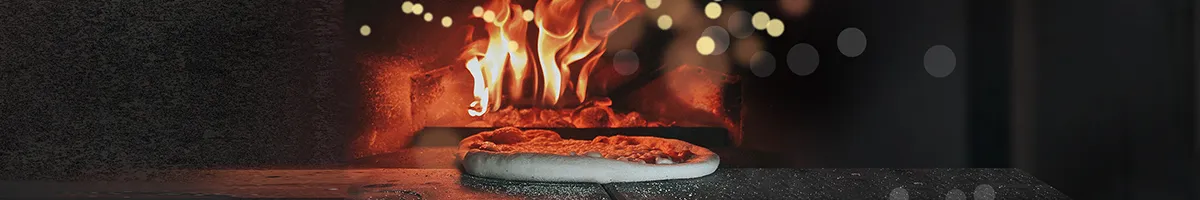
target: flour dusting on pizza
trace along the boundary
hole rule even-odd
[[[510,127],[506,127],[473,135],[461,140],[457,156],[467,173],[478,176],[511,180],[554,182],[593,182],[597,183],[646,181],[700,177],[712,173],[719,163],[719,157],[707,149],[678,140],[643,136],[602,136],[589,140],[579,140],[563,139],[556,133],[548,130],[522,130]]]

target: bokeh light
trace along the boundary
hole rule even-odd
[[[443,27],[447,27],[447,28],[451,26],[453,22],[451,18],[448,16],[444,16],[441,21]]]
[[[973,197],[977,200],[991,200],[995,199],[996,193],[993,187],[987,184],[984,184],[977,186],[973,193]]]
[[[889,193],[888,198],[890,200],[908,200],[909,198],[909,194],[907,190],[902,187],[899,187],[895,188]]]
[[[768,24],[771,19],[769,15],[764,12],[760,11],[756,13],[751,17],[751,21],[754,28],[758,30],[763,30],[767,29]]]
[[[630,50],[621,50],[613,56],[613,68],[618,74],[625,75],[631,75],[637,71],[640,63],[639,59],[636,53]]]
[[[715,41],[711,38],[707,36],[701,36],[696,42],[696,48],[698,52],[702,55],[709,55],[713,53],[715,49]]]
[[[657,20],[657,25],[660,29],[665,30],[667,30],[671,28],[673,24],[673,21],[671,17],[667,15],[661,15]]]
[[[496,17],[494,12],[490,10],[487,10],[486,12],[485,10],[482,17],[484,21],[488,23],[492,23],[495,19],[495,17]]]
[[[925,70],[932,76],[939,78],[948,77],[955,69],[957,60],[954,51],[947,46],[943,45],[937,45],[928,49],[923,57]]]
[[[705,16],[711,19],[716,19],[720,16],[722,12],[722,8],[721,7],[718,3],[714,2],[709,2],[705,7]]]
[[[771,75],[775,71],[776,65],[776,60],[774,56],[768,52],[764,51],[761,51],[754,54],[751,59],[751,72],[755,75],[759,77],[766,77]]]
[[[413,12],[412,7],[413,7],[413,3],[408,1],[404,1],[401,6],[402,12],[406,14],[410,14]]]
[[[652,9],[656,9],[661,5],[662,1],[660,0],[646,0],[645,2],[648,8]]]
[[[424,12],[424,8],[422,4],[417,3],[413,5],[411,9],[413,14],[421,14]]]
[[[751,15],[744,11],[738,11],[733,13],[729,15],[727,26],[731,35],[740,39],[745,39],[753,33],[754,29],[750,22]]]
[[[714,49],[711,55],[719,55],[725,52],[729,47],[731,43],[729,33],[723,28],[719,26],[711,26],[705,29],[701,34],[702,36],[710,38],[714,41]]]
[[[784,25],[782,21],[778,19],[771,19],[767,24],[767,34],[773,37],[777,37],[781,36],[785,29]]]
[[[528,22],[533,20],[535,16],[534,17],[534,12],[530,10],[525,10],[522,14],[522,18],[526,21]]]
[[[837,45],[840,52],[844,55],[850,57],[856,57],[862,54],[865,49],[867,45],[867,39],[864,34],[860,29],[851,27],[852,28],[847,28],[840,32],[837,39]]]
[[[371,34],[371,30],[370,26],[366,25],[362,25],[359,30],[361,35],[363,36],[367,36]]]
[[[796,74],[802,76],[806,76],[811,74],[819,67],[820,61],[819,53],[814,46],[804,43],[800,43],[795,45],[789,50],[786,58],[786,62],[790,69]]]

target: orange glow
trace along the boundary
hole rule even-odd
[[[463,59],[467,61],[465,67],[470,71],[474,81],[473,88],[474,101],[469,105],[468,112],[471,116],[481,116],[491,110],[496,110],[506,103],[523,99],[527,78],[532,78],[535,86],[532,91],[539,92],[530,98],[535,106],[554,107],[566,91],[573,90],[579,101],[587,99],[587,81],[605,48],[606,39],[611,32],[644,10],[640,3],[633,0],[613,0],[593,1],[585,6],[583,1],[540,1],[535,5],[533,21],[536,27],[536,43],[526,42],[529,21],[523,20],[524,9],[508,0],[496,0],[481,6],[487,12],[495,13],[493,21],[484,25],[488,38],[471,42],[463,51]],[[599,13],[607,17],[591,19]],[[572,83],[573,70],[578,72]],[[535,57],[536,62],[530,62],[530,55]],[[587,20],[580,24],[581,17]]]

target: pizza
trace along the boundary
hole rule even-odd
[[[680,140],[643,136],[600,136],[590,140],[562,139],[558,133],[547,130],[522,130],[512,127],[506,127],[469,136],[461,141],[456,156],[466,173],[476,176],[521,181],[554,182],[588,182],[593,183],[632,182],[703,177],[715,171],[719,163],[719,157],[709,150]]]

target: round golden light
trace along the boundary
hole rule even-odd
[[[665,30],[666,30],[670,29],[673,24],[673,21],[671,17],[667,15],[661,15],[657,20],[657,25],[660,29]]]
[[[525,10],[522,14],[522,18],[526,21],[532,21],[534,18],[534,12],[530,10]]]
[[[361,35],[363,36],[367,36],[370,35],[371,31],[371,28],[367,25],[362,25],[359,30]]]
[[[485,10],[482,17],[485,22],[490,23],[494,21],[496,16],[494,12],[490,10],[487,10],[486,12]]]
[[[413,3],[408,1],[406,1],[402,3],[401,8],[402,8],[402,12],[406,14],[411,14],[412,12]]]
[[[755,29],[759,30],[763,30],[767,29],[767,25],[771,19],[769,15],[765,12],[759,11],[753,15],[751,19],[752,25]]]
[[[430,13],[425,13],[423,17],[423,19],[427,22],[431,22],[433,18],[432,14]]]
[[[718,3],[714,2],[709,2],[705,7],[705,14],[708,18],[712,19],[716,19],[717,18],[721,15],[722,11],[721,7]]]
[[[417,3],[413,5],[411,9],[413,14],[422,14],[424,11],[423,5]]]
[[[702,55],[709,55],[713,53],[716,45],[714,40],[711,38],[707,36],[702,36],[697,40],[696,44],[696,48],[698,52]]]
[[[508,45],[509,50],[514,52],[518,50],[519,48],[518,43],[515,41],[510,41],[509,40]]]
[[[475,6],[472,10],[472,12],[473,16],[477,17],[481,17],[484,11],[484,9],[480,6]]]
[[[771,19],[767,24],[767,32],[770,36],[775,37],[779,37],[784,31],[785,30],[784,25],[782,21],[778,19]]]
[[[442,23],[443,27],[447,27],[447,28],[451,26],[453,22],[450,16],[444,16],[441,21],[441,25]]]
[[[656,9],[661,5],[662,1],[660,0],[645,0],[645,2],[648,8],[652,9]]]

